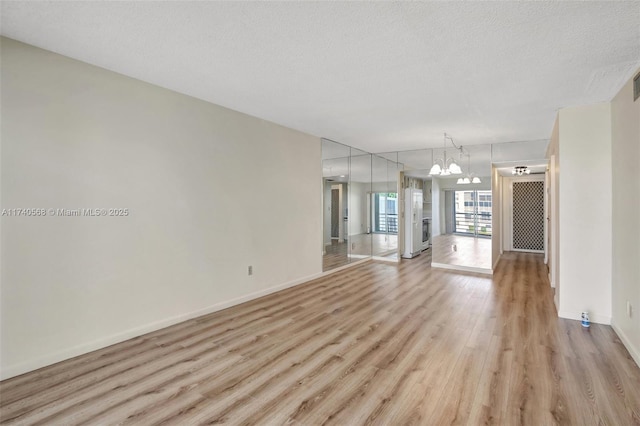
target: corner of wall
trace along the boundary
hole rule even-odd
[[[631,356],[637,365],[640,367],[640,347],[636,347],[633,342],[626,334],[618,325],[613,319],[611,322],[611,326],[616,333]]]
[[[637,213],[640,209],[640,182],[637,178],[637,166],[640,162],[640,99],[633,100],[633,77],[640,73],[638,68],[611,101],[612,179],[611,191],[612,201],[612,269],[611,273],[612,293],[611,307],[612,315],[612,327],[636,362],[640,367],[640,320],[637,313],[640,313],[640,292],[637,288],[640,284],[640,229],[637,225]],[[627,302],[633,307],[633,316],[627,315]]]

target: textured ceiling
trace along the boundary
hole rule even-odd
[[[1,2],[1,32],[5,36],[293,128],[374,152],[440,147],[444,130],[463,145],[549,138],[557,108],[609,100],[640,65],[640,2],[171,2]]]

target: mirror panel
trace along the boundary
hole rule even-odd
[[[387,213],[390,220],[387,235],[387,241],[386,250],[384,255],[385,259],[399,261],[398,248],[398,239],[400,215],[401,208],[400,204],[400,198],[398,192],[398,178],[399,166],[397,162],[387,159]]]
[[[476,145],[464,147],[464,155],[460,156],[455,150],[446,153],[449,159],[453,153],[455,162],[464,170],[462,175],[432,177],[433,236],[432,245],[432,264],[460,266],[472,270],[491,271],[492,198],[491,185],[491,145]],[[480,179],[479,183],[460,184],[458,180],[466,178],[472,181],[474,177]],[[436,158],[442,158],[444,153],[442,149],[433,151]]]
[[[372,242],[372,255],[375,257],[384,257],[387,253],[389,229],[398,231],[397,213],[394,214],[393,204],[394,200],[389,198],[388,192],[387,171],[387,160],[377,155],[372,155],[372,187],[370,195],[370,207]]]
[[[346,220],[348,211],[348,186],[350,170],[350,147],[331,141],[322,138],[323,199],[323,272],[349,263],[348,250],[348,220]]]
[[[370,207],[371,179],[371,155],[352,148],[351,153],[351,169],[349,187],[349,205],[348,209],[349,235],[349,239],[348,252],[350,261],[355,261],[372,256],[372,236],[370,230],[371,222],[369,212]]]

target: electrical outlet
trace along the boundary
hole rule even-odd
[[[630,301],[627,301],[627,314],[630,319],[632,316],[632,311],[633,309],[631,304]]]
[[[356,246],[355,242],[354,244],[353,242],[352,245],[351,249],[354,250]]]
[[[249,266],[248,267],[248,274],[250,277],[253,273],[253,269],[251,265]]]

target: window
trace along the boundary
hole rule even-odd
[[[388,233],[397,234],[398,230],[398,204],[397,193],[373,193],[372,195],[373,207],[373,221],[374,223],[373,232],[378,233]]]
[[[454,204],[454,233],[478,236],[491,236],[491,224],[492,196],[491,191],[455,191]]]

